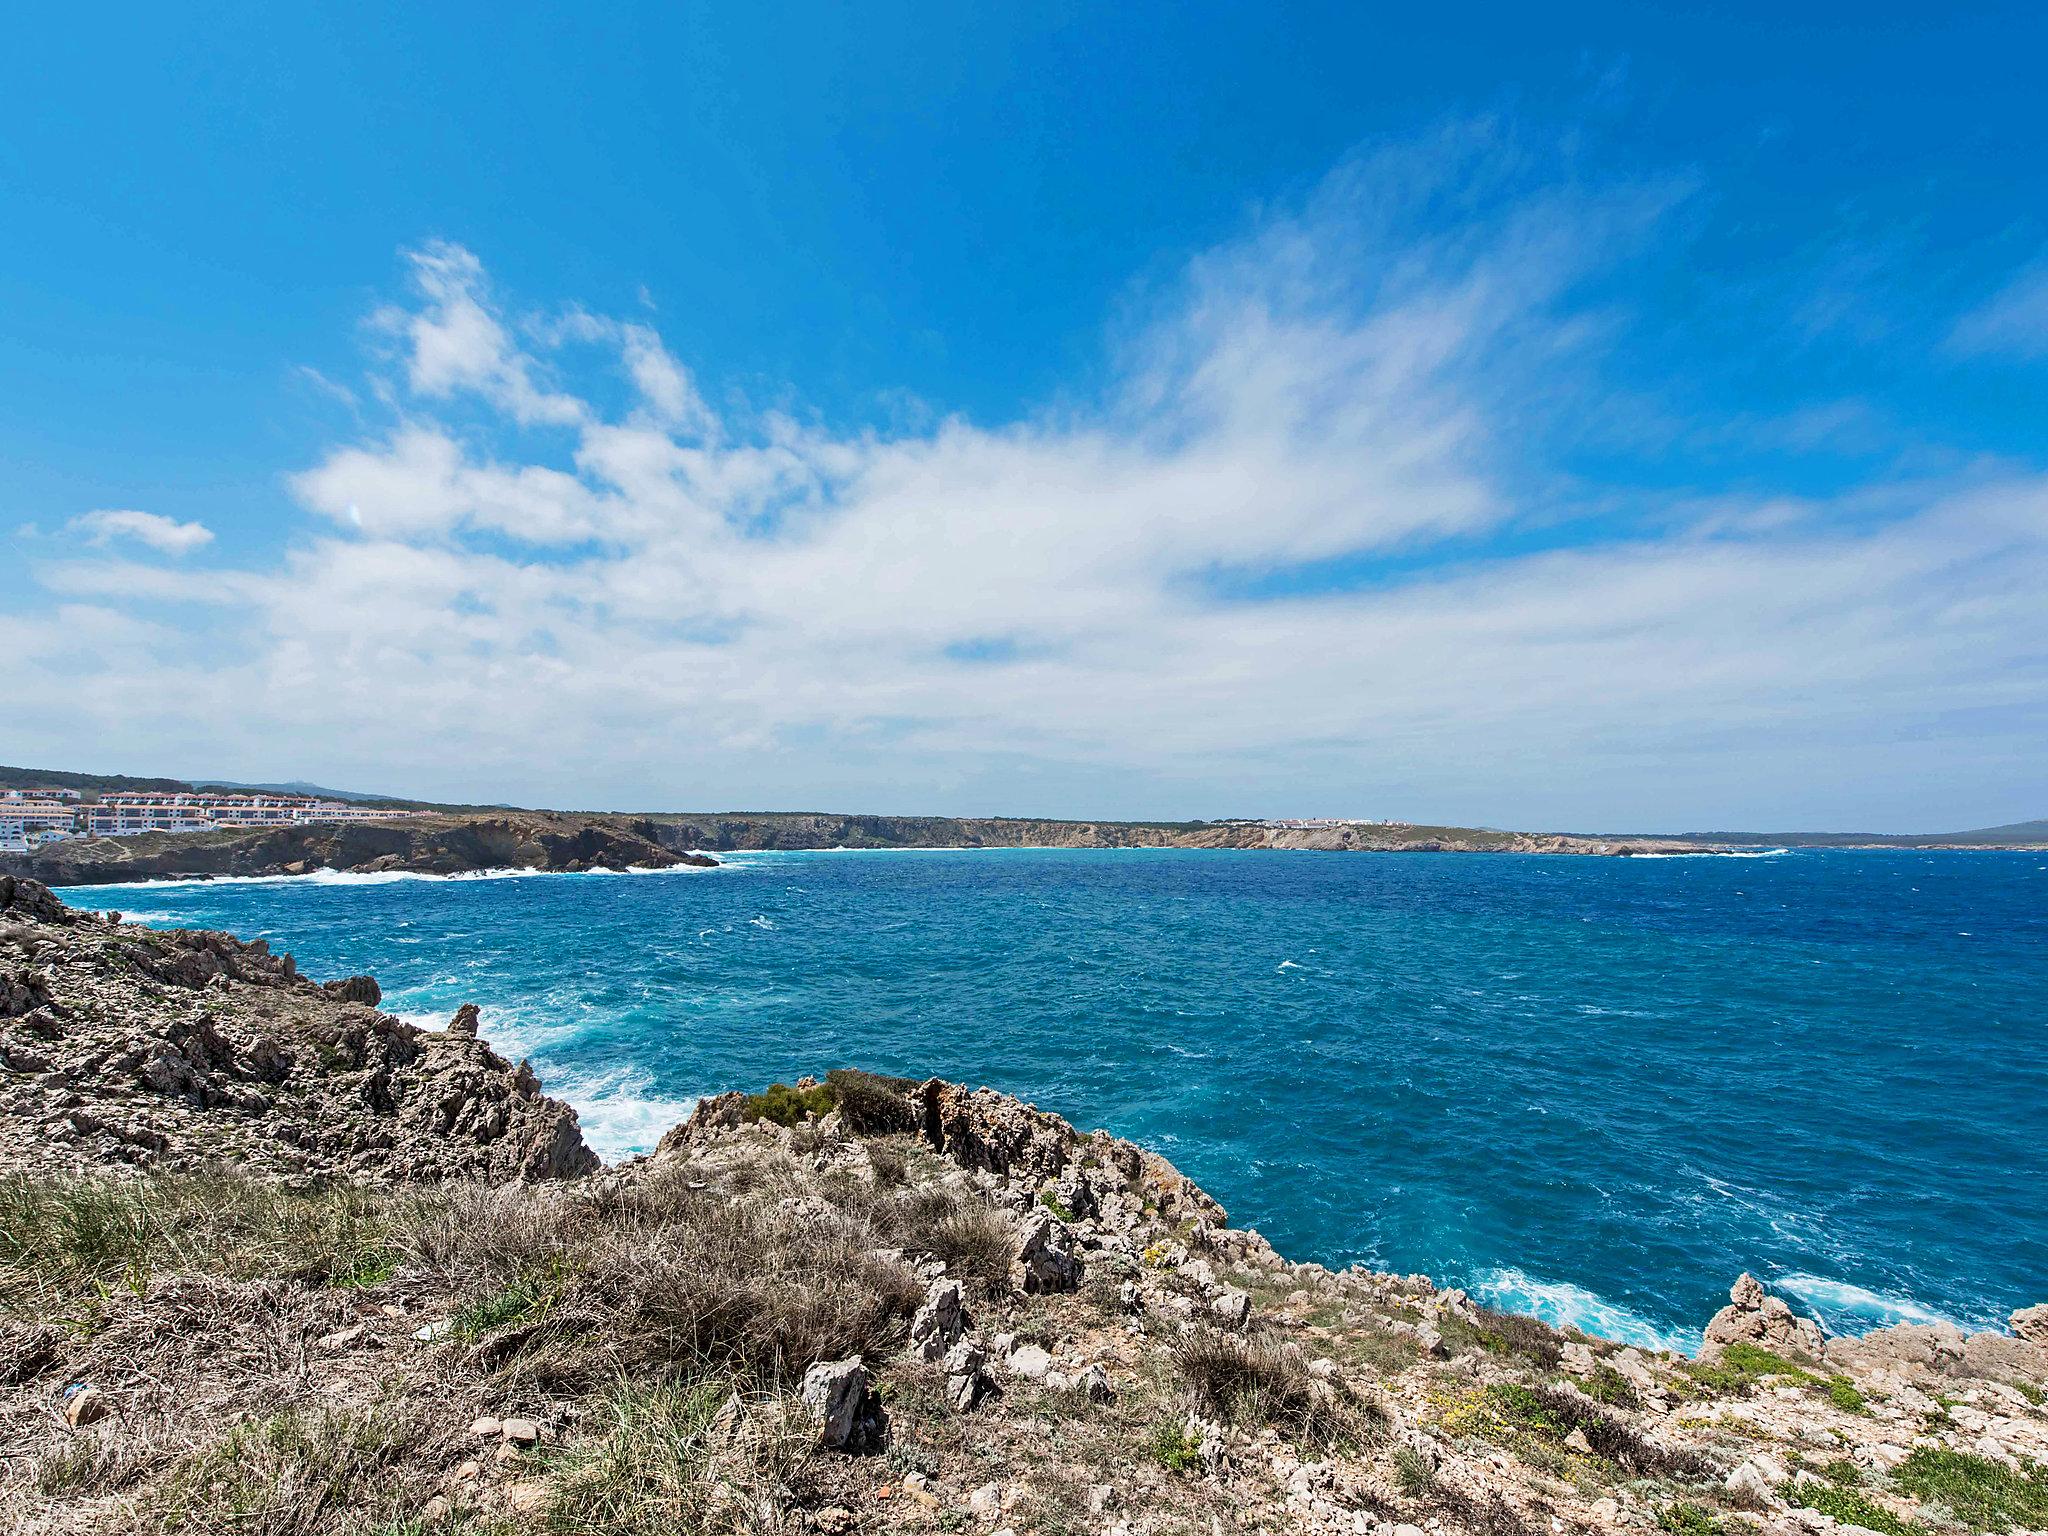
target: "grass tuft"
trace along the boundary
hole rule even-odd
[[[1313,1376],[1298,1348],[1203,1328],[1185,1337],[1175,1351],[1175,1365],[1204,1410],[1234,1423],[1277,1426],[1320,1451],[1355,1446],[1370,1438],[1376,1420],[1335,1384]]]
[[[1914,1449],[1893,1475],[1898,1488],[1928,1503],[1937,1504],[1975,1531],[2048,1527],[2048,1468],[2035,1466],[2019,1472],[1984,1457],[1951,1450],[1924,1446]]]

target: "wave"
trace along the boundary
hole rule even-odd
[[[544,1090],[574,1106],[585,1141],[608,1164],[651,1152],[663,1134],[689,1117],[698,1102],[698,1097],[670,1097],[655,1092],[652,1076],[640,1067],[624,1067],[590,1075],[561,1070],[545,1075]]]
[[[1901,1323],[1926,1324],[1949,1323],[1962,1326],[1957,1320],[1927,1307],[1906,1296],[1875,1291],[1865,1287],[1804,1272],[1794,1272],[1771,1279],[1771,1286],[1803,1301],[1832,1334],[1857,1333]]]
[[[414,871],[354,871],[325,868],[300,874],[184,876],[64,888],[67,901],[75,894],[112,895],[130,891],[254,885],[377,886],[412,882],[449,883],[524,879],[573,879],[702,873],[701,866],[677,865],[673,866],[630,866],[617,870],[558,871],[515,867],[494,868],[443,874]]]
[[[1516,1267],[1483,1271],[1468,1288],[1473,1295],[1502,1310],[1531,1315],[1556,1327],[1576,1329],[1589,1335],[1641,1348],[1693,1354],[1702,1340],[1698,1331],[1668,1329],[1630,1309],[1573,1283],[1534,1278]]]

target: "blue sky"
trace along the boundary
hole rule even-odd
[[[2048,802],[2048,192],[2037,72],[2048,30],[2040,10],[1705,6],[1473,10],[1140,6],[711,8],[207,7],[13,18],[0,91],[0,541],[15,572],[0,599],[16,694],[0,759],[58,766],[330,781],[427,795],[580,805],[817,807],[1100,815],[1361,814],[1553,827],[1948,827],[2041,815]]]

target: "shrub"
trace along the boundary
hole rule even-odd
[[[1657,1513],[1656,1522],[1659,1529],[1673,1536],[1723,1536],[1724,1530],[1722,1524],[1707,1508],[1695,1502],[1680,1501],[1663,1506]]]
[[[765,1384],[788,1385],[818,1360],[884,1350],[899,1341],[924,1292],[911,1270],[874,1252],[871,1231],[825,1223],[752,1200],[726,1201],[705,1191],[640,1220],[570,1235],[579,1253],[574,1267],[533,1328],[517,1341],[518,1370],[537,1381],[587,1385],[628,1371],[662,1373],[682,1365],[715,1369]]]
[[[1209,1413],[1239,1424],[1270,1424],[1284,1428],[1309,1445],[1324,1450],[1365,1440],[1370,1421],[1360,1407],[1335,1385],[1312,1376],[1299,1349],[1203,1328],[1185,1337],[1175,1351],[1175,1364],[1196,1400]]]
[[[826,1084],[835,1094],[838,1107],[849,1129],[864,1136],[917,1133],[922,1123],[921,1106],[913,1096],[922,1085],[910,1079],[892,1077],[851,1069],[835,1069],[827,1074]]]
[[[1920,1499],[1942,1505],[1959,1521],[1978,1531],[2018,1527],[2039,1528],[2048,1526],[2048,1469],[2036,1466],[2020,1472],[1983,1457],[1956,1451],[1924,1446],[1914,1449],[1893,1475],[1898,1487]]]
[[[1639,1406],[1639,1396],[1632,1384],[1612,1366],[1603,1363],[1596,1366],[1584,1385],[1587,1395],[1599,1402],[1612,1406],[1631,1408]]]
[[[1529,1387],[1503,1382],[1486,1389],[1501,1417],[1519,1428],[1559,1440],[1576,1429],[1596,1453],[1636,1476],[1701,1481],[1719,1478],[1722,1470],[1708,1458],[1696,1452],[1662,1446],[1643,1437],[1630,1424],[1561,1388],[1544,1385]]]
[[[878,1141],[868,1147],[869,1160],[875,1185],[881,1188],[900,1188],[908,1182],[909,1160],[903,1148]]]
[[[1170,1416],[1157,1421],[1152,1427],[1145,1442],[1146,1452],[1153,1461],[1172,1472],[1185,1472],[1200,1463],[1200,1440],[1185,1420]]]
[[[1473,1320],[1447,1313],[1437,1321],[1439,1333],[1453,1352],[1475,1345],[1492,1353],[1525,1359],[1545,1370],[1556,1370],[1562,1358],[1563,1335],[1539,1319],[1477,1306]]]
[[[748,1121],[765,1119],[791,1129],[813,1117],[830,1113],[837,1101],[836,1091],[828,1084],[819,1084],[807,1089],[799,1089],[777,1082],[763,1092],[749,1096],[744,1103],[741,1116]]]

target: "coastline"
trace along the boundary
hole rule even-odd
[[[950,1510],[961,1525],[1052,1519],[1093,1504],[1129,1536],[1231,1520],[1328,1536],[1404,1536],[1403,1524],[1539,1536],[1554,1519],[1584,1531],[1639,1532],[1684,1506],[1730,1530],[1825,1532],[1944,1507],[1929,1468],[1996,1469],[2048,1456],[2048,1314],[2016,1312],[2013,1333],[1912,1324],[1832,1339],[1745,1274],[1691,1360],[1492,1310],[1423,1278],[1291,1262],[1155,1153],[989,1089],[852,1072],[704,1098],[645,1155],[605,1168],[530,1069],[494,1053],[472,1005],[434,1031],[384,1013],[374,978],[314,982],[258,939],[141,927],[71,910],[35,883],[0,877],[5,1197],[26,1222],[73,1199],[154,1202],[168,1213],[137,1225],[126,1285],[103,1291],[83,1332],[61,1333],[45,1318],[77,1314],[63,1238],[7,1251],[31,1284],[0,1295],[0,1343],[14,1352],[0,1475],[34,1529],[195,1496],[241,1431],[165,1409],[196,1395],[255,1414],[341,1413],[381,1470],[348,1496],[387,1521],[498,1521],[509,1532],[569,1511],[623,1392],[707,1380],[793,1459],[762,1487],[781,1530],[917,1532]],[[243,1278],[232,1230],[163,1269],[147,1234],[279,1211],[301,1245],[335,1241],[311,1215],[338,1199],[377,1246]],[[1836,1498],[1801,1453],[1818,1439],[1859,1466],[1860,1505]],[[305,1363],[287,1384],[250,1348],[254,1327],[285,1328]],[[75,1456],[126,1440],[150,1447],[144,1469],[111,1481]],[[252,1476],[291,1487],[265,1449]]]

